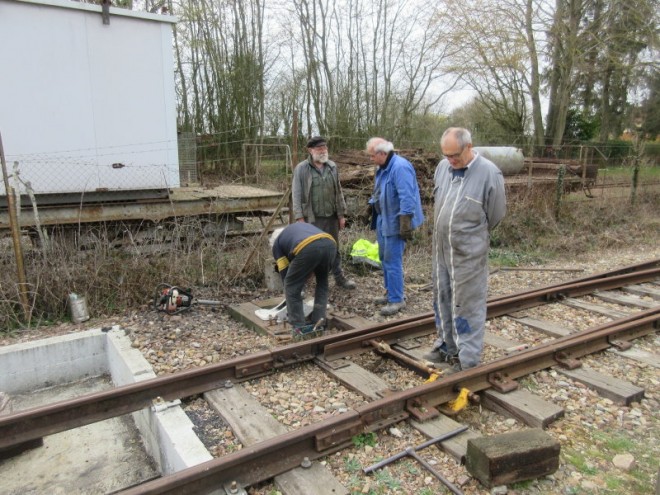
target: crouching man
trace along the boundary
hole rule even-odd
[[[326,233],[310,223],[294,223],[283,229],[273,243],[272,252],[277,264],[277,268],[283,281],[289,322],[295,330],[299,330],[306,325],[303,304],[302,291],[307,280],[311,275],[315,274],[316,284],[313,310],[310,319],[313,325],[325,318],[329,291],[329,273],[333,266],[337,251],[337,245],[332,235]]]

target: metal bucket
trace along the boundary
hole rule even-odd
[[[74,293],[69,294],[68,300],[71,316],[72,321],[75,323],[80,323],[89,320],[90,316],[88,311],[85,297],[81,297]]]

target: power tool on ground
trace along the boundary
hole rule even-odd
[[[167,284],[162,283],[157,286],[154,297],[154,306],[157,310],[166,312],[171,315],[177,314],[189,310],[192,306],[193,297],[190,289],[185,289]]]

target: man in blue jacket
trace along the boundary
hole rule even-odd
[[[452,362],[456,371],[476,366],[481,362],[487,307],[488,258],[490,231],[505,217],[506,203],[503,175],[496,165],[473,150],[471,136],[468,130],[461,128],[449,128],[443,134],[440,144],[444,158],[436,167],[434,180],[433,288],[435,317],[438,336],[433,351],[425,357],[433,362]]]
[[[392,316],[405,307],[404,288],[403,255],[406,241],[411,239],[413,231],[423,223],[424,219],[419,188],[414,167],[409,161],[394,153],[394,144],[380,137],[373,137],[366,143],[366,150],[372,162],[378,166],[375,178],[374,192],[369,201],[372,209],[372,228],[376,230],[386,294],[375,299],[374,303],[384,305],[380,312],[384,316]]]
[[[337,245],[332,235],[324,232],[310,223],[294,223],[286,226],[273,242],[272,253],[283,281],[285,293],[288,320],[294,329],[300,329],[306,326],[302,295],[302,291],[308,277],[314,274],[316,279],[316,284],[313,309],[310,319],[312,324],[316,324],[321,320],[326,318],[326,313],[328,298],[328,285],[329,272],[334,263],[337,250]]]

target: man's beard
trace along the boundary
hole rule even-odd
[[[314,162],[319,163],[326,163],[329,159],[329,154],[327,153],[313,153],[312,156]]]

